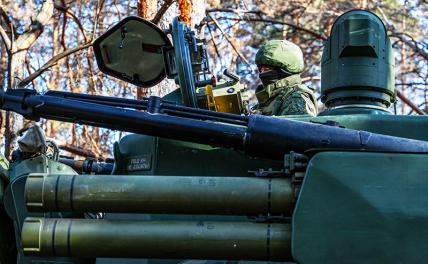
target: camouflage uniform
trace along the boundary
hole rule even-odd
[[[315,116],[317,113],[316,97],[314,96],[313,91],[301,83],[300,74],[304,68],[303,55],[299,47],[289,41],[273,40],[266,43],[256,54],[256,64],[267,66],[273,69],[269,74],[269,80],[264,80],[263,73],[259,75],[264,85],[259,86],[256,90],[256,96],[259,102],[257,109],[260,114],[267,115],[304,115],[306,114]]]
[[[281,79],[274,83],[264,86],[261,85],[256,88],[256,96],[259,102],[257,109],[261,115],[309,115],[316,116],[317,114],[316,99],[312,91],[307,87],[301,83],[301,79],[299,75],[294,75]]]

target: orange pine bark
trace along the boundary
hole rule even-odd
[[[192,4],[192,0],[179,0],[178,2],[178,6],[180,13],[179,17],[181,21],[185,23],[188,26],[190,26],[191,22]]]

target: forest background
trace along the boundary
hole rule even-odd
[[[152,88],[140,88],[104,75],[98,70],[91,45],[97,37],[126,16],[135,15],[151,20],[162,28],[167,28],[173,17],[178,16],[207,41],[211,68],[215,74],[226,68],[238,73],[251,89],[258,85],[257,70],[254,64],[254,56],[260,46],[269,39],[287,39],[299,45],[304,52],[306,67],[302,76],[305,83],[315,89],[319,96],[320,82],[320,60],[324,42],[336,17],[349,10],[358,8],[370,10],[378,15],[385,23],[392,41],[396,66],[396,83],[398,102],[390,109],[397,114],[428,114],[428,86],[428,0],[405,1],[401,0],[371,1],[367,0],[199,0],[132,0],[128,1],[108,0],[85,1],[81,0],[0,0],[0,89],[30,88],[38,91],[57,90],[118,97],[139,98],[150,95],[163,95],[177,87],[173,82],[166,80]],[[49,138],[54,138],[62,150],[62,154],[105,159],[112,156],[112,144],[122,137],[125,133],[83,125],[42,120],[38,123]],[[16,140],[32,123],[15,114],[2,111],[1,117],[0,146],[7,158],[16,144]]]

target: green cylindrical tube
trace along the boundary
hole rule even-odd
[[[291,257],[290,237],[291,231],[289,224],[278,224],[235,222],[184,222],[120,221],[77,219],[57,219],[27,218],[24,222],[22,233],[23,250],[26,255],[47,256],[103,257],[138,258],[218,259],[239,260],[290,261]]]
[[[256,215],[260,214],[283,215],[291,215],[293,207],[293,197],[290,179],[280,178],[238,177],[205,177],[183,176],[161,176],[75,175],[57,175],[33,174],[28,177],[25,189],[26,201],[28,210],[33,212],[50,211],[99,212],[136,213],[208,214],[231,215]]]

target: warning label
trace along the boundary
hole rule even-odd
[[[127,170],[128,172],[141,171],[146,171],[151,169],[151,156],[152,155],[148,154],[146,155],[145,155],[129,158],[127,162]]]

